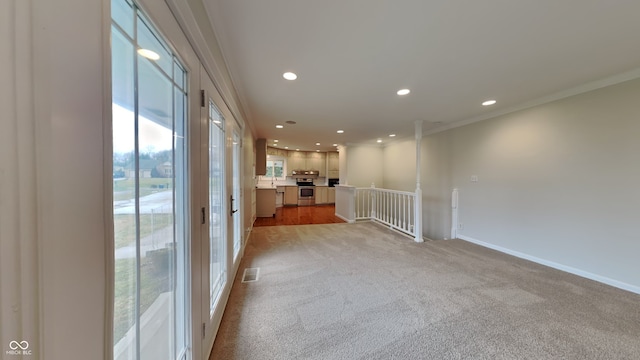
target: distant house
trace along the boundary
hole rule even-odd
[[[158,165],[159,161],[151,159],[139,159],[139,178],[152,178],[152,170]],[[131,178],[135,177],[135,162],[130,162],[125,169],[126,177]]]
[[[168,178],[173,176],[173,171],[172,173],[173,168],[171,162],[166,161],[168,162],[163,162],[156,165],[154,169],[156,170],[151,172],[151,176],[154,177]]]

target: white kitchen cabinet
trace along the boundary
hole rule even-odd
[[[327,191],[327,203],[331,204],[335,204],[335,187],[329,187]]]
[[[260,188],[256,190],[256,217],[274,217],[276,208],[276,188],[260,189]]]
[[[266,150],[267,155],[277,156],[279,157],[286,158],[288,154],[287,155],[287,150],[275,148],[276,147],[267,147],[267,152]]]
[[[298,187],[296,186],[285,186],[284,199],[284,205],[297,205],[298,201]]]
[[[326,204],[328,201],[328,187],[326,186],[316,186],[316,191],[315,198],[316,204]]]
[[[339,153],[337,152],[328,152],[327,156],[328,158],[328,170],[331,171],[338,171],[339,169]]]
[[[326,176],[326,154],[319,152],[308,152],[306,160],[306,170],[318,170],[320,178]]]
[[[267,154],[266,139],[256,139],[256,152],[255,175],[266,175],[266,158]]]
[[[337,152],[329,152],[327,155],[327,167],[328,171],[327,174],[327,178],[339,178],[339,153]]]
[[[306,162],[306,152],[298,151],[289,151],[287,158],[287,175],[291,176],[293,170],[305,170]]]

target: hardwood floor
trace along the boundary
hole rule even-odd
[[[315,206],[289,206],[276,208],[276,213],[275,217],[269,218],[264,218],[260,217],[256,219],[254,226],[267,226],[290,225],[315,224],[341,223],[346,222],[335,216],[335,205],[317,205]]]

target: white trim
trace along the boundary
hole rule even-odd
[[[458,235],[458,239],[466,241],[507,254],[543,265],[595,281],[612,286],[617,288],[635,293],[640,294],[640,287],[626,283],[603,276],[595,274],[578,269],[551,261],[543,259],[523,253],[485,242],[463,235]]]
[[[339,218],[345,221],[346,222],[351,224],[356,223],[356,220],[350,220],[337,213],[334,214],[334,215]]]
[[[636,69],[602,79],[594,81],[575,87],[561,91],[530,101],[498,111],[444,124],[441,126],[429,129],[422,135],[429,135],[481,121],[497,117],[514,112],[530,108],[559,100],[598,89],[628,81],[638,78],[640,78],[640,67]]]
[[[104,312],[105,316],[104,353],[105,359],[114,359],[114,346],[110,345],[114,343],[114,319],[115,311],[114,307],[115,287],[115,251],[114,216],[112,207],[113,201],[113,155],[112,92],[112,67],[111,44],[111,28],[112,24],[111,11],[111,1],[102,0],[103,14],[102,58],[104,62],[103,69],[103,85],[104,89],[103,98],[103,178],[105,182],[104,193],[104,203],[109,211],[104,210],[104,219],[105,223],[104,232],[105,239],[104,243],[105,251],[104,255],[106,267],[105,282],[105,299],[107,299]]]
[[[459,192],[457,188],[452,189],[451,202],[452,215],[451,226],[451,239],[455,239],[457,236],[457,232],[459,221],[458,205],[459,201]]]

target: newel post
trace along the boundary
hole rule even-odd
[[[423,231],[422,201],[421,178],[421,151],[422,129],[422,120],[415,121],[416,158],[416,179],[415,202],[414,201],[415,209],[415,224],[414,229],[416,242],[424,242],[422,235]]]
[[[376,219],[376,208],[377,200],[375,187],[375,183],[372,183],[370,193],[371,191],[370,204],[370,216],[372,219]]]

